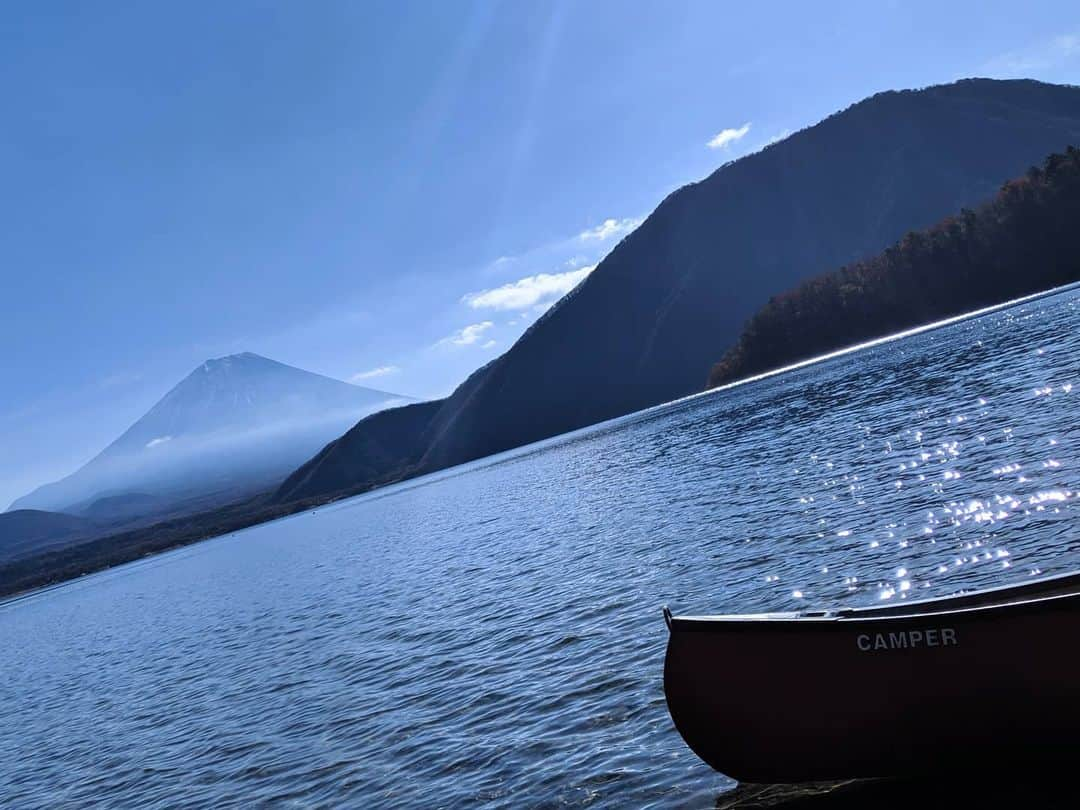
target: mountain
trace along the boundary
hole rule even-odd
[[[80,516],[94,520],[122,520],[128,518],[136,518],[159,511],[165,506],[168,500],[158,496],[137,492],[129,492],[118,495],[105,496],[80,507]]]
[[[967,209],[927,230],[912,232],[880,255],[810,280],[772,299],[750,319],[738,341],[712,369],[710,387],[750,376],[872,339],[1080,280],[1080,151],[1070,146],[1065,153],[1051,155],[1041,168],[1032,168],[1022,177],[1005,184],[994,200],[974,210]]]
[[[98,529],[92,522],[76,516],[67,514],[25,509],[0,513],[0,563],[6,563],[25,555],[41,551],[44,545],[68,542],[94,535]]]
[[[12,507],[74,512],[106,521],[162,513],[175,506],[182,511],[202,509],[276,484],[293,468],[366,414],[408,400],[395,394],[355,386],[246,352],[208,361],[194,370],[108,447],[75,473],[19,499]]]
[[[280,502],[366,488],[401,477],[439,469],[558,434],[699,390],[713,363],[737,339],[742,323],[771,296],[817,274],[878,253],[911,230],[925,228],[950,213],[990,197],[1003,182],[1053,152],[1080,141],[1080,88],[1023,81],[973,79],[927,89],[880,93],[756,153],[722,166],[707,178],[671,193],[639,228],[623,240],[580,285],[533,325],[507,353],[478,371],[436,408],[410,412],[415,421],[410,439],[373,470],[358,463],[380,427],[381,419],[364,422],[288,478],[274,497]],[[415,462],[417,437],[424,448]]]
[[[426,431],[443,404],[441,400],[388,409],[365,418],[344,435],[324,447],[316,456],[293,473],[280,487],[278,501],[287,501],[340,490],[343,482],[384,482],[396,477],[403,477],[418,464],[426,447]]]

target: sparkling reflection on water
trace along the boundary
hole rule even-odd
[[[658,609],[664,602],[683,612],[757,611],[921,598],[1076,568],[1077,450],[1080,433],[1080,294],[1070,292],[713,395],[682,402],[536,447],[124,567],[0,607],[0,798],[5,806],[107,805],[460,806],[630,806],[708,805],[731,783],[699,763],[673,731],[664,706],[660,675],[666,633]]]

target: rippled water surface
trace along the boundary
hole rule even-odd
[[[924,597],[1075,568],[1080,428],[1080,294],[1069,292],[758,382],[668,406],[487,462],[372,494],[94,576],[0,606],[0,797],[4,806],[448,806],[709,806],[731,783],[702,764],[681,743],[666,714],[661,683],[664,602],[681,612],[757,611]]]

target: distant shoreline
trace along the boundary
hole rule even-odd
[[[411,479],[406,478],[355,491],[349,491],[283,504],[267,504],[269,492],[219,509],[184,518],[178,518],[148,527],[104,536],[61,550],[23,559],[0,567],[0,608],[90,575],[268,523],[402,483],[420,481],[427,477],[445,475],[448,471],[505,455],[501,453]],[[505,452],[514,455],[579,434],[612,426],[658,411],[861,351],[1078,289],[1079,281],[973,310],[965,313],[857,344],[653,406]]]
[[[790,364],[719,385],[674,401],[686,401],[705,395],[727,390],[840,357],[916,335],[937,330],[968,320],[986,315],[1001,310],[1061,294],[1080,287],[1080,280],[981,308],[852,345]]]
[[[909,334],[922,323],[937,324],[972,315],[964,311],[974,303],[983,310],[1063,287],[1080,280],[1074,224],[1080,212],[1080,150],[1070,146],[1004,184],[993,198],[974,209],[966,208],[926,229],[911,231],[883,252],[805,280],[772,297],[747,320],[737,341],[728,348],[709,373],[708,386],[713,387],[833,352],[853,343],[860,345],[894,334]]]

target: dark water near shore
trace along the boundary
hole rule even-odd
[[[1077,498],[1080,439],[1080,294],[1072,291],[733,389],[668,406],[511,455],[366,496],[77,581],[0,607],[0,804],[7,806],[468,806],[709,806],[731,783],[699,763],[673,731],[664,706],[660,675],[666,634],[659,607],[668,602],[678,612],[756,611],[918,598],[1078,567]]]

